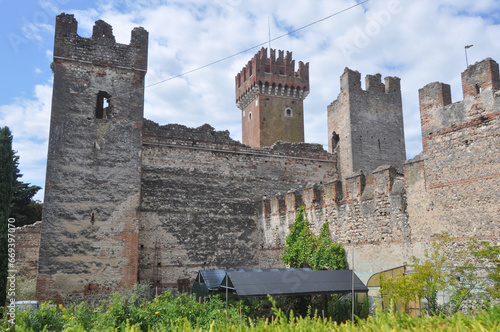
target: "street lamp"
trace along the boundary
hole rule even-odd
[[[474,45],[470,44],[472,45],[466,45],[465,48],[466,66],[468,67],[468,62],[467,53],[467,49],[472,47]]]

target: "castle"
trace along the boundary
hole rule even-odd
[[[304,101],[309,91],[309,65],[299,62],[297,72],[290,52],[260,50],[236,77],[236,103],[242,114],[243,143],[232,140],[227,131],[216,131],[209,125],[193,128],[172,124],[162,126],[143,118],[144,80],[147,69],[148,33],[142,28],[134,28],[129,45],[116,44],[110,24],[97,20],[91,38],[79,37],[74,16],[62,13],[56,20],[54,55],[54,82],[44,207],[41,230],[37,278],[37,299],[60,302],[93,301],[108,297],[110,293],[144,280],[162,288],[182,288],[190,283],[199,269],[284,267],[279,259],[289,227],[299,206],[304,206],[312,228],[316,233],[323,222],[329,221],[332,239],[345,246],[350,260],[355,253],[354,270],[365,282],[372,274],[401,265],[411,255],[420,255],[435,235],[444,230],[461,240],[471,237],[498,242],[500,219],[500,81],[498,64],[490,58],[470,66],[462,75],[464,101],[451,103],[450,85],[432,83],[419,90],[423,146],[423,153],[406,162],[400,85],[399,78],[368,75],[362,90],[360,73],[346,68],[340,79],[341,93],[327,108],[329,151],[325,151],[320,144],[304,144]]]

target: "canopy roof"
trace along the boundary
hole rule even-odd
[[[264,297],[268,295],[277,296],[305,295],[343,293],[351,293],[353,288],[352,279],[354,275],[354,292],[368,292],[368,288],[364,284],[351,270],[339,270],[317,271],[297,269],[284,269],[275,271],[269,270],[265,273],[254,271],[227,271],[225,276],[220,285],[221,288],[226,288],[235,291],[240,298],[251,297]]]
[[[227,272],[268,272],[291,271],[311,271],[311,268],[299,268],[297,269],[225,269],[203,270],[199,270],[196,280],[197,283],[205,284],[209,291],[214,291],[218,290]]]

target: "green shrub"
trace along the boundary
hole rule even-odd
[[[34,277],[22,277],[20,276],[16,278],[16,292],[15,296],[16,300],[32,300],[36,298],[36,278]]]

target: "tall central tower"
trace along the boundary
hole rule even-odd
[[[304,127],[303,102],[309,91],[309,63],[299,62],[299,69],[295,73],[295,62],[292,58],[292,52],[287,52],[285,58],[283,50],[278,50],[278,58],[276,58],[276,50],[270,48],[270,57],[267,56],[267,48],[262,48],[248,63],[235,78],[236,98],[236,104],[242,111],[242,140],[244,144],[258,148],[272,145],[279,140],[290,142],[304,142]]]

